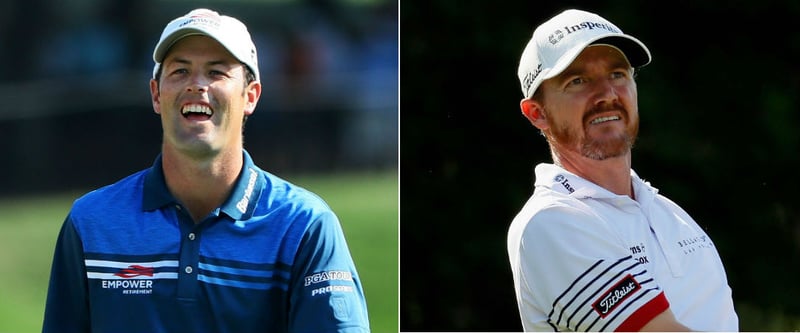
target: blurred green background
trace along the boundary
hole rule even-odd
[[[152,51],[166,23],[202,6],[245,22],[257,48],[263,90],[255,113],[247,120],[244,145],[259,167],[315,191],[327,201],[339,216],[363,281],[373,332],[393,332],[399,329],[399,188],[398,161],[399,101],[398,0],[307,1],[303,0],[152,0],[130,1],[83,0],[12,0],[0,2],[0,61],[14,70],[0,72],[0,99],[5,101],[0,113],[0,219],[0,332],[20,333],[39,332],[54,241],[72,201],[85,191],[103,186],[150,166],[161,148],[161,123],[152,108],[148,86],[153,66]]]
[[[367,302],[372,332],[398,332],[398,294],[399,290],[398,235],[398,172],[382,171],[381,172],[299,175],[285,178],[318,194],[327,201],[340,218],[347,241],[361,277]],[[73,202],[82,192],[62,193],[0,199],[0,333],[40,332],[54,243],[61,225]]]

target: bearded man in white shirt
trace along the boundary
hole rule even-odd
[[[543,134],[550,146],[553,162],[539,164],[535,169],[535,191],[510,225],[508,236],[508,251],[522,323],[525,331],[686,331],[691,330],[738,331],[738,321],[724,267],[712,240],[685,211],[636,174],[631,165],[631,148],[638,134],[639,119],[635,70],[651,62],[650,52],[643,43],[596,14],[579,10],[566,10],[539,26],[522,54],[518,73],[524,97],[520,104],[523,115]]]

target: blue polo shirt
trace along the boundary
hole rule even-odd
[[[316,195],[258,168],[244,150],[244,166],[229,198],[200,223],[195,224],[189,214],[167,189],[159,156],[152,167],[134,174],[116,183],[91,192],[76,200],[59,233],[54,255],[44,318],[43,332],[215,332],[369,332],[366,304],[361,284],[337,217],[322,199]]]

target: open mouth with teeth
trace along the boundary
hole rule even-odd
[[[610,121],[620,120],[620,117],[616,115],[613,116],[601,117],[596,118],[589,122],[593,125],[596,124],[604,123]]]
[[[214,112],[207,105],[195,104],[188,104],[183,107],[181,111],[183,116],[188,119],[193,120],[206,120],[210,119]]]

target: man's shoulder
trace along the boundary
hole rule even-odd
[[[592,210],[579,198],[573,196],[568,193],[563,193],[544,186],[537,186],[533,193],[517,215],[518,218],[532,219],[537,216],[554,214],[557,215],[570,215],[579,216],[591,214]]]
[[[315,192],[294,181],[285,179],[263,170],[260,170],[261,174],[265,177],[266,181],[264,192],[260,198],[260,205],[265,208],[276,209],[284,209],[289,208],[293,210],[306,211],[310,210],[319,211],[331,211],[331,209],[323,198]]]
[[[100,209],[107,209],[110,207],[126,206],[134,204],[133,200],[138,199],[135,203],[140,206],[144,177],[148,170],[143,170],[127,176],[115,182],[96,189],[82,195],[73,204],[72,213]]]
[[[536,192],[530,198],[514,218],[509,229],[509,234],[519,238],[523,234],[531,233],[536,234],[558,232],[575,228],[591,228],[590,225],[600,223],[604,220],[598,218],[593,210],[576,198],[542,188],[537,188]],[[542,192],[549,192],[548,195],[538,195]]]

